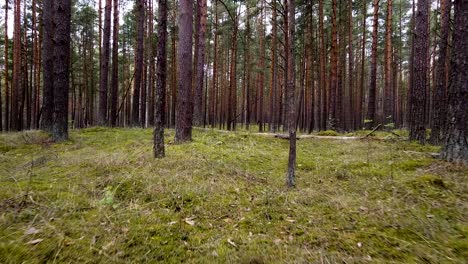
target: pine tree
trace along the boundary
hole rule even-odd
[[[71,21],[71,0],[55,0],[54,10],[55,18],[55,33],[53,49],[54,53],[53,59],[54,71],[54,111],[53,134],[54,141],[62,141],[68,139],[68,103],[70,63],[70,47],[71,39],[70,35]]]
[[[158,39],[157,62],[156,98],[155,103],[156,110],[155,113],[155,125],[153,135],[154,142],[153,153],[155,158],[161,158],[165,156],[164,139],[164,123],[165,117],[164,113],[165,107],[165,91],[167,75],[167,58],[166,54],[167,38],[167,0],[158,0],[159,5],[158,14]]]
[[[445,145],[440,156],[445,160],[468,165],[468,77],[467,73],[468,69],[468,15],[468,2],[464,0],[455,0],[454,5],[455,14],[453,38],[453,48],[451,66],[450,84],[448,94],[448,124]]]
[[[175,141],[180,143],[181,142],[190,141],[192,138],[192,131],[193,105],[191,89],[191,81],[187,81],[192,79],[192,54],[193,12],[193,0],[179,0],[179,17],[178,21],[179,33],[179,43],[177,53],[178,58],[177,62],[179,66],[177,95],[176,130]]]
[[[425,141],[425,126],[426,104],[426,95],[428,64],[427,66],[428,59],[429,39],[428,32],[429,23],[428,18],[428,14],[430,3],[428,0],[419,0],[417,4],[417,12],[415,18],[414,51],[413,58],[413,83],[410,102],[410,113],[411,117],[410,122],[410,131],[409,140],[416,140],[423,144]]]

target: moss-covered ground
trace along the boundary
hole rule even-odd
[[[180,145],[172,143],[173,131],[167,130],[167,157],[159,160],[152,159],[152,135],[150,129],[117,129],[92,128],[71,131],[71,140],[60,144],[51,143],[47,135],[36,131],[0,135],[0,263],[180,263],[466,263],[468,259],[468,169],[433,159],[425,152],[436,152],[439,148],[398,140],[345,140],[305,139],[298,141],[297,187],[291,190],[285,187],[288,142],[286,140],[254,135],[247,132],[231,133],[195,130],[193,142]]]

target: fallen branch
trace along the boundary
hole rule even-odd
[[[382,124],[377,125],[370,133],[369,133],[364,137],[369,137],[370,136],[381,127]]]

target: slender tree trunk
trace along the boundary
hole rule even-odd
[[[247,130],[248,130],[250,125],[251,119],[251,108],[252,104],[251,99],[251,57],[250,48],[249,46],[251,42],[251,38],[250,17],[250,10],[248,5],[247,8],[246,22],[245,39],[245,46],[246,44],[245,52],[244,57],[245,55],[246,65],[246,92],[245,105],[246,103],[245,112],[245,125]]]
[[[451,0],[441,0],[441,26],[440,37],[438,42],[439,50],[438,58],[436,62],[436,81],[433,99],[433,110],[431,131],[431,135],[429,141],[433,144],[438,144],[442,143],[445,126],[447,111],[447,87],[446,76],[448,72],[447,61],[447,54],[450,25]]]
[[[43,0],[43,31],[44,33],[42,50],[43,56],[42,60],[43,66],[43,101],[42,106],[41,129],[48,132],[52,132],[53,123],[54,93],[53,54],[54,36],[55,32],[54,17],[54,0]]]
[[[367,1],[365,0],[363,2],[363,17],[362,36],[361,63],[360,82],[360,86],[358,91],[357,100],[357,108],[355,121],[355,128],[362,128],[362,119],[363,115],[362,112],[364,102],[365,80],[365,74],[366,40],[367,24],[366,26],[367,14]]]
[[[153,150],[155,158],[161,158],[165,156],[164,139],[164,122],[165,116],[164,112],[165,106],[165,93],[167,70],[167,58],[166,54],[167,38],[167,0],[158,0],[158,38],[157,61],[157,65],[156,98],[155,103],[156,107],[155,116],[155,126],[153,135],[154,139],[154,145]]]
[[[386,29],[385,34],[384,62],[384,81],[385,85],[384,90],[384,119],[385,123],[394,123],[393,103],[394,105],[393,85],[393,81],[392,79],[393,75],[393,71],[392,67],[393,63],[392,35],[392,16],[393,4],[392,0],[388,0],[387,3]]]
[[[118,74],[119,67],[118,66],[118,45],[119,23],[119,12],[118,8],[119,0],[113,0],[113,34],[112,53],[111,88],[110,113],[110,124],[112,127],[116,126],[118,115],[117,117],[118,94],[119,87]]]
[[[328,110],[328,106],[326,78],[326,55],[324,25],[324,13],[323,0],[319,0],[319,20],[320,48],[319,62],[320,70],[320,76],[319,80],[320,84],[319,84],[322,95],[320,99],[321,102],[320,105],[320,130],[326,130],[326,127],[328,115],[327,110]]]
[[[13,83],[11,101],[11,129],[15,131],[21,130],[21,126],[20,113],[22,98],[23,91],[22,91],[21,68],[22,66],[21,49],[21,0],[15,0],[14,11],[14,22],[13,45]]]
[[[173,28],[171,32],[171,47],[172,49],[171,54],[172,58],[171,61],[172,65],[171,78],[171,118],[170,125],[175,128],[176,116],[177,91],[177,77],[178,73],[177,60],[177,54],[176,49],[177,51],[176,36],[176,14],[177,16],[176,9],[176,0],[173,0],[172,11],[172,24]]]
[[[265,35],[264,16],[264,0],[261,5],[262,5],[260,17],[260,26],[259,24],[260,30],[260,37],[259,35],[260,41],[260,53],[259,55],[260,63],[259,83],[257,97],[258,104],[257,113],[257,122],[259,126],[259,132],[264,132],[264,97],[265,63],[265,43],[266,39]]]
[[[31,73],[33,78],[32,79],[33,86],[32,87],[32,100],[31,104],[32,116],[32,128],[37,129],[37,118],[38,116],[36,110],[37,108],[36,103],[39,96],[39,86],[40,88],[39,82],[40,78],[39,59],[38,38],[37,29],[37,14],[36,9],[37,5],[36,0],[32,0],[32,24],[33,44],[32,69]]]
[[[335,129],[337,124],[336,122],[337,116],[336,110],[337,106],[337,101],[338,79],[338,51],[337,28],[337,0],[332,0],[332,29],[331,56],[331,65],[329,95],[330,95],[329,100],[329,113],[328,120],[329,124],[328,125],[330,129]]]
[[[5,1],[5,9],[4,38],[5,43],[4,48],[4,57],[5,69],[4,73],[5,81],[5,108],[4,119],[5,125],[4,127],[5,131],[9,131],[10,127],[10,96],[9,91],[10,87],[9,82],[9,61],[8,54],[9,48],[8,27],[8,4],[9,0]]]
[[[154,15],[153,0],[150,0],[148,10],[149,13],[148,18],[148,41],[149,65],[148,88],[149,92],[148,119],[148,126],[154,126],[155,100],[155,58],[157,55],[157,48],[153,41],[154,35]],[[165,101],[165,97],[163,100]],[[167,2],[166,7],[167,9]],[[167,25],[167,20],[166,23]]]
[[[371,65],[370,80],[369,91],[368,106],[366,118],[367,128],[370,129],[373,127],[376,121],[376,93],[377,71],[377,56],[378,34],[378,22],[379,4],[379,0],[373,0],[374,13],[373,14],[373,28],[372,37],[371,60]]]
[[[70,62],[70,50],[71,6],[71,0],[55,0],[55,4],[54,8],[55,14],[55,21],[54,56],[54,114],[53,135],[54,141],[62,141],[68,139],[68,98],[69,84]]]
[[[112,0],[106,0],[104,19],[103,40],[103,45],[101,57],[100,62],[100,71],[99,94],[99,110],[98,123],[102,126],[107,125],[107,109],[108,97],[107,95],[108,91],[109,69],[110,47],[111,10],[112,8]]]
[[[207,0],[197,0],[197,18],[199,22],[197,25],[197,42],[196,65],[194,91],[194,126],[201,126],[203,122],[203,83],[204,75],[205,53],[206,34],[207,18]]]
[[[137,3],[137,38],[135,60],[135,70],[133,95],[132,114],[132,126],[139,126],[140,124],[139,113],[140,115],[140,90],[142,81],[143,73],[143,57],[144,27],[145,16],[144,5],[144,0],[137,0],[136,5]]]
[[[218,51],[218,21],[217,0],[213,0],[214,2],[215,21],[214,22],[214,35],[213,58],[213,70],[211,96],[210,112],[211,116],[210,121],[211,127],[214,128],[215,127],[216,117],[216,110],[217,110],[216,106],[217,88],[218,83],[217,80],[217,70],[218,66],[217,62],[218,58],[217,59]]]
[[[271,23],[272,29],[271,52],[271,74],[270,79],[271,77],[270,92],[270,106],[269,111],[270,119],[269,123],[270,131],[275,132],[277,131],[276,122],[276,114],[277,110],[275,106],[276,106],[277,77],[277,36],[277,11],[276,0],[272,0],[272,14]]]
[[[442,151],[441,158],[445,160],[468,165],[468,75],[466,74],[468,67],[468,15],[468,2],[463,0],[455,0],[454,7],[455,13],[453,39],[453,47],[451,67],[450,83],[448,95],[448,122],[445,146]]]
[[[295,24],[295,0],[286,0],[286,9],[288,13],[287,17],[288,21],[285,26],[285,31],[288,36],[286,47],[288,68],[287,75],[288,82],[287,93],[288,113],[289,147],[289,152],[287,176],[287,187],[294,187],[295,185],[296,145],[296,126],[295,122],[296,118],[295,101],[295,73],[294,46]]]
[[[354,104],[355,100],[354,89],[354,54],[353,47],[354,49],[353,42],[353,15],[352,17],[353,9],[353,1],[349,0],[348,3],[348,62],[348,106],[345,115],[347,116],[346,120],[347,124],[347,130],[354,130],[355,128],[354,124],[356,123],[354,121],[355,115],[352,114],[356,111]]]
[[[411,116],[410,135],[410,140],[418,140],[421,144],[425,143],[425,123],[426,101],[427,75],[428,67],[427,62],[429,45],[428,40],[428,25],[429,27],[428,14],[430,1],[426,0],[419,0],[417,4],[417,11],[415,19],[414,51],[413,64],[413,88],[411,94],[411,107],[410,111]]]
[[[176,126],[176,132],[175,141],[181,143],[181,142],[190,141],[192,137],[192,130],[193,106],[191,88],[191,82],[187,80],[192,80],[192,44],[193,22],[193,0],[179,0],[179,44],[177,53],[178,57],[179,72],[178,81],[177,99]]]

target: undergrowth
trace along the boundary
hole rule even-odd
[[[192,263],[364,263],[389,262],[466,263],[468,258],[467,191],[467,177],[468,169],[432,159],[427,153],[437,151],[436,147],[401,141],[303,139],[298,141],[297,188],[289,190],[284,186],[288,144],[286,140],[254,135],[247,132],[231,133],[195,130],[193,143],[177,145],[172,143],[173,130],[166,131],[167,158],[156,160],[152,158],[151,129],[123,129],[91,128],[71,131],[71,141],[52,145],[47,135],[36,131],[0,134],[0,263],[39,263],[48,262],[99,263],[187,262]]]

